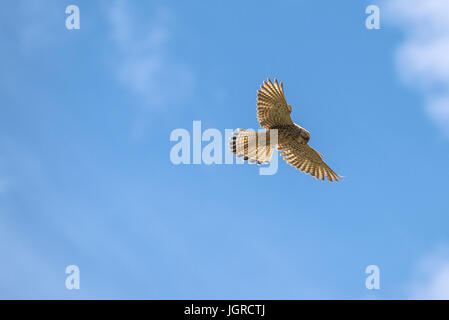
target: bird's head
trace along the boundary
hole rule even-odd
[[[307,144],[309,142],[310,138],[310,134],[306,129],[302,128],[301,129],[300,134],[301,138],[305,140]]]

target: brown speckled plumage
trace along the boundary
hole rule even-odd
[[[278,142],[277,146],[279,151],[282,151],[281,155],[289,164],[302,171],[324,181],[326,177],[330,181],[338,181],[341,179],[323,160],[323,156],[311,147],[309,146],[310,134],[306,129],[301,127],[293,122],[290,116],[292,110],[290,105],[287,104],[284,93],[283,84],[274,79],[274,84],[268,78],[258,91],[257,98],[257,117],[261,126],[268,130],[265,132],[256,132],[248,130],[239,129],[234,135],[230,144],[231,150],[236,155],[252,162],[262,163],[266,163],[270,161],[273,151],[275,145],[270,144],[270,131],[277,129]]]

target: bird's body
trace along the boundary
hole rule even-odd
[[[278,139],[283,141],[284,140],[292,139],[296,140],[301,143],[308,143],[310,139],[310,133],[304,128],[296,124],[292,124],[294,125],[280,126],[275,126],[270,129],[277,129],[278,131]]]
[[[282,82],[279,85],[276,79],[274,85],[269,78],[261,87],[258,91],[257,114],[260,125],[266,129],[266,132],[256,132],[247,130],[239,129],[239,132],[235,132],[230,145],[232,152],[238,156],[243,156],[244,160],[248,160],[259,164],[270,161],[275,146],[277,145],[278,150],[283,151],[281,154],[287,162],[298,169],[319,179],[325,180],[325,176],[330,181],[339,181],[340,177],[322,160],[323,156],[308,145],[310,138],[310,133],[304,128],[294,123],[291,119],[290,114],[292,110],[291,106],[286,103]],[[273,133],[277,133],[277,141],[272,141]]]

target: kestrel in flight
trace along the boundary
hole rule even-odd
[[[279,86],[277,79],[272,83],[270,79],[266,80],[258,91],[257,100],[257,117],[260,125],[268,131],[264,132],[255,132],[250,130],[238,129],[231,138],[230,147],[233,153],[253,163],[256,162],[259,164],[269,162],[276,144],[270,145],[270,138],[274,136],[269,132],[277,128],[277,147],[279,151],[283,151],[280,155],[284,158],[287,163],[308,174],[318,179],[325,180],[325,176],[330,182],[341,180],[340,176],[333,171],[323,160],[323,156],[311,147],[309,146],[310,134],[306,129],[294,123],[290,116],[292,109],[286,101],[282,81]]]

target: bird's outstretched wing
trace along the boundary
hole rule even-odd
[[[282,82],[278,85],[277,79],[274,79],[275,83],[273,84],[269,78],[263,84],[258,92],[257,99],[257,115],[260,125],[264,128],[269,129],[281,126],[293,125],[290,115],[291,111],[291,107],[287,103],[284,94]]]
[[[311,175],[315,178],[325,180],[325,176],[330,182],[341,180],[340,176],[333,171],[323,160],[321,154],[320,154],[306,143],[301,143],[292,139],[291,140],[279,143],[278,149],[283,152],[280,154],[284,159],[289,164],[306,173]]]

